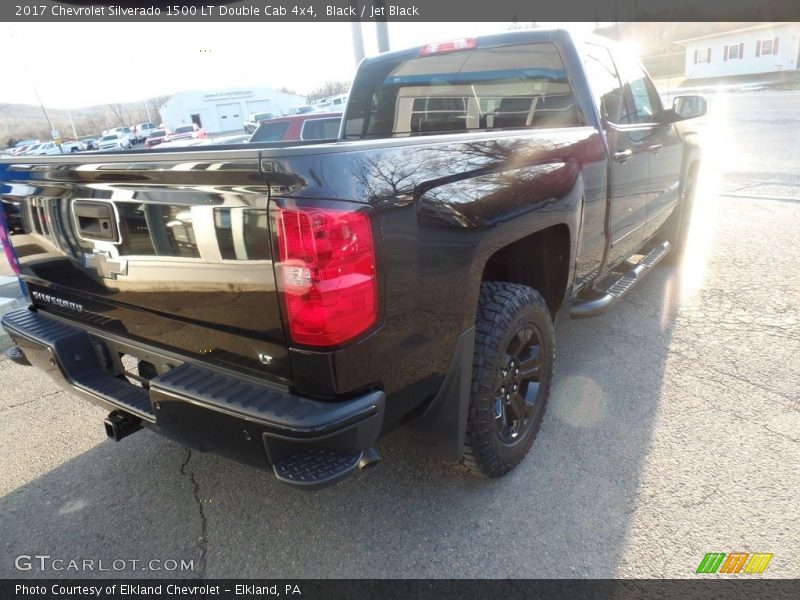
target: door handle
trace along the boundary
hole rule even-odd
[[[663,148],[663,144],[656,144],[648,146],[648,151],[653,154],[657,155]]]
[[[631,149],[627,149],[623,151],[618,151],[613,153],[613,159],[619,163],[623,164],[633,156],[633,153]]]

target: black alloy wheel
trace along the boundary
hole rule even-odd
[[[528,430],[533,424],[533,416],[540,391],[539,379],[542,373],[541,350],[541,336],[534,323],[526,323],[516,333],[507,346],[500,371],[500,386],[494,395],[493,410],[495,422],[500,438],[505,444],[512,445],[523,439]]]

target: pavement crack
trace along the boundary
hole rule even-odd
[[[187,454],[186,459],[181,466],[180,471],[181,475],[188,477],[193,487],[193,494],[198,510],[201,521],[201,535],[199,539],[201,543],[201,568],[200,577],[205,579],[207,566],[208,536],[208,524],[203,503],[200,497],[199,486],[194,474],[189,468],[189,463],[192,457],[192,449],[187,447]]]
[[[18,407],[22,406],[39,401],[41,399],[61,393],[61,390],[59,390],[54,392],[50,393],[25,401],[2,408],[0,412],[4,412],[12,409]]]
[[[794,443],[800,443],[800,439],[795,438],[788,434],[773,430],[765,425],[762,425],[763,429],[773,434],[787,439]]]

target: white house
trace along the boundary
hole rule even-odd
[[[172,96],[159,110],[162,121],[167,128],[172,129],[180,125],[194,123],[212,133],[227,131],[242,130],[244,121],[253,113],[273,112],[276,116],[289,113],[290,109],[306,105],[307,101],[305,97],[279,92],[267,86],[243,86],[238,88],[181,91]]]
[[[797,70],[800,62],[800,23],[783,23],[765,23],[745,28],[678,41],[686,48],[685,59],[685,75],[687,79],[707,78]]]

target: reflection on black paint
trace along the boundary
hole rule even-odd
[[[268,234],[268,217],[267,210],[243,208],[214,208],[214,222],[221,258],[228,260],[267,260],[271,259]]]
[[[117,208],[123,233],[119,250],[121,255],[144,256],[169,256],[195,258],[200,258],[193,227],[190,207],[149,204],[118,203]]]

